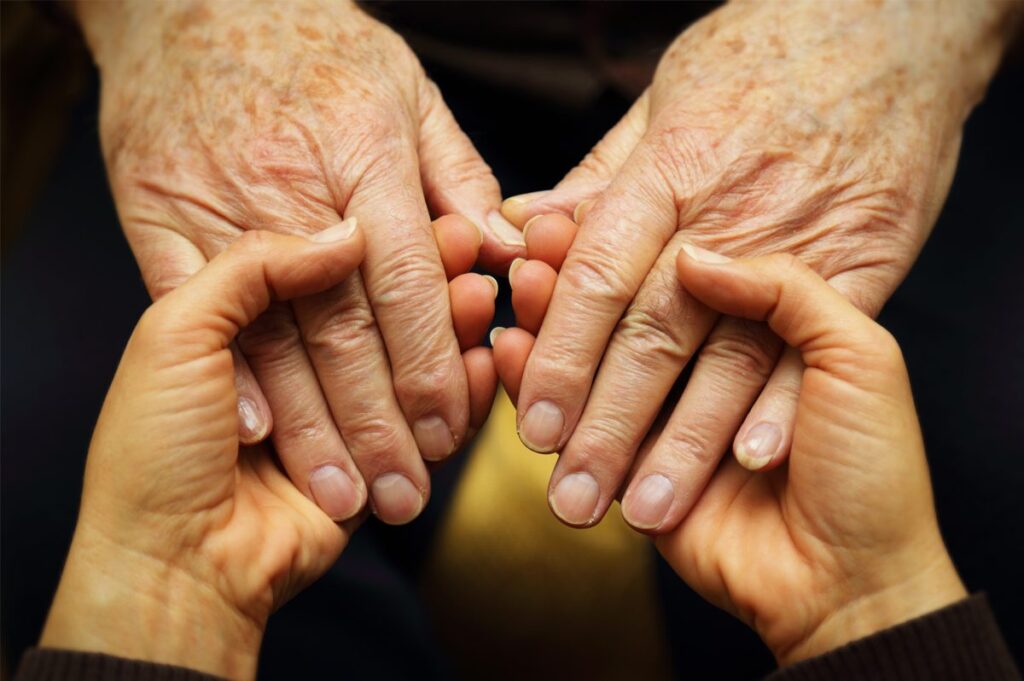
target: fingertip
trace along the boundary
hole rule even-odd
[[[494,363],[498,375],[513,403],[517,402],[522,379],[527,360],[535,342],[535,337],[525,330],[518,328],[509,328],[501,331],[492,339]]]
[[[533,217],[524,229],[524,238],[526,242],[527,254],[530,259],[543,261],[557,271],[560,269],[575,238],[578,229],[577,224],[564,215],[558,214],[548,214]]]
[[[460,349],[464,350],[480,344],[494,315],[497,282],[493,278],[473,273],[466,273],[458,276],[449,283],[449,287],[452,321],[456,336],[460,345]]]
[[[511,301],[518,325],[533,334],[538,333],[544,318],[553,293],[557,279],[557,274],[551,266],[539,260],[519,261],[510,272]]]
[[[451,279],[470,270],[477,259],[483,240],[483,233],[480,227],[461,215],[449,214],[435,220],[432,225],[439,252],[447,277]]]

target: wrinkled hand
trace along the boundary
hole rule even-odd
[[[782,346],[763,324],[720,316],[680,288],[675,276],[675,254],[682,239],[730,255],[784,251],[798,255],[864,311],[875,315],[910,268],[936,217],[953,174],[963,122],[995,67],[1002,47],[995,15],[1010,3],[897,4],[737,3],[720,8],[679,37],[663,56],[652,84],[627,115],[554,190],[507,199],[502,211],[517,225],[546,213],[574,214],[581,227],[564,260],[519,391],[518,428],[524,444],[539,452],[562,451],[548,491],[552,510],[567,524],[586,527],[600,520],[631,470],[634,480],[624,499],[624,516],[634,527],[657,534],[674,528],[693,505],[735,435],[736,456],[750,469],[778,465],[789,451],[801,371],[799,357],[790,351],[777,363]],[[684,367],[692,361],[694,370],[657,443],[639,456],[637,451]]]
[[[120,219],[151,294],[159,299],[249,229],[308,235],[355,216],[366,235],[368,253],[360,274],[325,293],[274,306],[239,338],[238,367],[239,410],[244,442],[260,441],[270,431],[282,464],[301,491],[312,495],[310,475],[326,466],[362,472],[374,511],[386,522],[403,523],[420,513],[430,490],[424,461],[443,459],[466,442],[470,414],[467,378],[451,319],[445,273],[429,223],[429,213],[459,212],[478,226],[469,237],[485,264],[499,268],[518,253],[522,235],[499,216],[500,188],[402,39],[349,3],[305,2],[273,3],[162,2],[158,3],[83,3],[76,7],[102,76],[101,137]]]
[[[656,545],[676,571],[700,594],[754,627],[782,665],[813,656],[957,601],[966,595],[939,534],[921,437],[905,367],[895,340],[794,257],[781,255],[734,261],[685,245],[677,260],[678,274],[687,291],[712,309],[751,320],[764,320],[791,345],[808,366],[802,373],[790,465],[770,471],[750,472],[731,459],[718,469],[679,528],[656,538]],[[554,288],[555,272],[547,262],[557,259],[557,238],[567,233],[550,217],[527,234],[532,253],[540,258],[515,265],[512,280],[517,317],[537,325]],[[493,341],[497,368],[513,400],[518,397],[523,371],[535,339],[525,328],[499,330]],[[641,447],[641,457],[660,445],[665,420],[659,420]]]

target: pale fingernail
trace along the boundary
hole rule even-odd
[[[487,215],[487,220],[488,226],[501,243],[510,246],[525,246],[525,242],[523,238],[522,232],[518,229],[502,216],[500,212],[493,210]]]
[[[508,278],[509,280],[509,285],[513,287],[513,278],[515,273],[526,261],[523,257],[514,259],[509,268]]]
[[[376,515],[383,521],[390,524],[404,524],[418,516],[424,505],[423,493],[404,475],[397,473],[389,473],[376,478],[371,487],[371,494],[373,502],[373,509]]]
[[[581,223],[590,207],[594,204],[594,199],[588,199],[577,204],[573,211],[573,221],[578,225]]]
[[[683,244],[682,248],[691,259],[707,264],[720,264],[730,262],[732,259],[728,257],[696,246],[691,244]]]
[[[504,327],[495,327],[490,331],[489,336],[489,341],[492,348],[495,344],[496,340],[501,333],[507,329]]]
[[[356,487],[351,478],[341,469],[332,465],[325,465],[313,471],[310,476],[309,483],[310,490],[316,503],[328,516],[337,521],[345,520],[353,516],[358,512],[361,505],[361,499]]]
[[[483,278],[487,280],[492,286],[494,290],[494,298],[496,299],[499,293],[499,285],[497,281],[493,276],[489,275],[483,275]]]
[[[558,447],[564,426],[564,415],[561,409],[548,399],[537,402],[530,406],[521,423],[518,430],[521,441],[530,449],[539,453],[551,453]]]
[[[758,470],[769,464],[777,453],[783,438],[782,431],[775,423],[763,422],[752,427],[735,447],[736,458],[747,470]]]
[[[345,240],[351,237],[355,230],[358,222],[354,216],[346,219],[341,222],[314,234],[308,238],[312,241],[325,244],[333,243]]]
[[[511,196],[504,200],[503,206],[507,205],[511,207],[516,207],[540,198],[550,193],[550,190],[542,190]]]
[[[623,516],[630,525],[639,529],[652,529],[658,527],[663,521],[674,499],[674,488],[672,484],[664,475],[654,474],[646,477],[634,488],[628,492],[623,501],[622,508]]]
[[[524,241],[525,241],[527,237],[528,231],[531,225],[540,218],[544,215],[536,215],[528,220],[525,224],[523,228],[522,233]]]
[[[550,496],[549,502],[553,511],[561,520],[571,525],[585,525],[590,523],[594,517],[600,494],[598,483],[591,475],[585,472],[578,472],[567,475],[561,479]]]
[[[448,425],[441,417],[435,416],[420,418],[413,424],[413,433],[423,459],[430,461],[435,461],[445,458],[454,451],[454,440]]]
[[[237,407],[239,419],[239,438],[248,445],[262,440],[266,435],[266,429],[267,425],[266,420],[262,418],[256,405],[252,400],[246,397],[239,397]]]

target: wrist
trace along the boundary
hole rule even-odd
[[[199,580],[186,567],[170,565],[146,553],[128,550],[78,528],[40,642],[41,647],[97,652],[115,656],[186,667],[227,678],[254,678],[264,623],[255,621],[228,602],[214,587]]]
[[[841,597],[839,607],[833,608],[809,634],[796,644],[772,650],[779,664],[783,666],[826,653],[836,648],[933,612],[965,598],[968,594],[944,548],[942,554],[925,566],[909,573],[908,578],[892,579],[884,586]]]

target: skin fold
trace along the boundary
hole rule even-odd
[[[769,471],[750,472],[731,457],[720,465],[689,514],[675,530],[656,536],[656,547],[688,585],[710,601],[751,625],[783,666],[801,660],[955,602],[966,595],[942,541],[935,516],[927,465],[906,369],[895,340],[793,255],[777,255],[735,260],[685,244],[676,259],[678,281],[693,296],[715,311],[765,323],[788,343],[803,361],[791,454],[786,465]],[[523,328],[500,330],[493,340],[497,370],[513,399],[521,399],[524,370],[536,338]],[[667,437],[672,417],[665,415],[644,442],[630,479],[636,480],[658,447],[674,448],[683,463],[686,455]],[[516,312],[543,310],[552,289],[528,288],[518,299]],[[622,507],[636,502],[627,490]]]
[[[309,235],[355,216],[366,234],[367,254],[358,275],[324,293],[273,306],[239,337],[237,352],[240,434],[248,444],[269,436],[293,482],[308,492],[313,472],[326,464],[362,472],[376,512],[386,523],[407,523],[423,508],[430,491],[425,461],[443,460],[466,442],[470,423],[469,387],[450,310],[445,271],[430,225],[430,216],[458,212],[474,227],[468,239],[482,263],[501,272],[522,250],[521,233],[499,216],[500,190],[491,172],[455,122],[436,89],[401,38],[348,2],[255,2],[242,6],[230,2],[82,2],[74,8],[102,75],[100,135],[119,216],[150,292],[159,299],[249,230]]]
[[[893,3],[729,3],[690,27],[666,50],[650,86],[623,119],[555,189],[507,199],[502,212],[518,226],[544,214],[574,215],[581,226],[564,258],[520,388],[517,428],[524,443],[537,451],[562,453],[550,481],[554,511],[567,524],[586,527],[600,520],[637,460],[638,451],[684,366],[693,362],[693,373],[660,441],[647,456],[646,470],[668,481],[656,494],[668,499],[663,515],[625,516],[636,528],[654,532],[672,531],[696,502],[722,456],[732,446],[741,462],[751,469],[777,467],[790,451],[802,365],[763,324],[719,314],[677,285],[674,256],[684,240],[730,256],[785,252],[797,255],[863,311],[874,316],[910,269],[936,218],[953,176],[963,123],[995,69],[1020,8],[1014,2]]]

